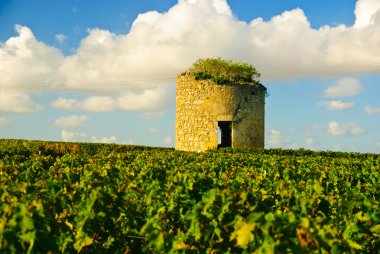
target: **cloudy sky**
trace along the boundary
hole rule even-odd
[[[62,0],[50,1],[28,0],[0,0],[0,138],[14,138],[67,141],[103,142],[174,147],[175,105],[175,77],[199,58],[220,57],[249,63],[257,67],[270,94],[266,101],[266,147],[299,148],[380,153],[380,0],[329,0],[313,1],[291,0],[178,0],[123,0]]]

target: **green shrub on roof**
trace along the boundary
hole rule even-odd
[[[260,73],[257,72],[255,67],[247,63],[235,62],[231,60],[226,60],[219,58],[198,59],[188,71],[193,74],[197,80],[210,80],[218,84],[224,84],[234,82],[234,83],[255,84],[259,83]]]

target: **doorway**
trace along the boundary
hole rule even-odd
[[[218,148],[225,147],[232,147],[232,122],[230,121],[218,121]]]

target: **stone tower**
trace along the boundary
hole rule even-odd
[[[209,80],[196,80],[193,74],[187,72],[177,76],[176,85],[176,127],[175,148],[178,150],[199,152],[220,147],[249,148],[264,148],[264,124],[265,100],[266,88],[260,84],[243,84],[237,83],[217,84]]]

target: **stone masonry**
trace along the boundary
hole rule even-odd
[[[218,147],[218,123],[223,122],[230,122],[231,134],[231,146],[235,148],[264,148],[264,124],[265,98],[266,88],[260,84],[241,84],[233,83],[220,85],[208,80],[196,80],[192,74],[188,73],[184,73],[177,76],[176,85],[176,128],[175,147],[177,150],[201,152],[210,149],[214,149]]]

